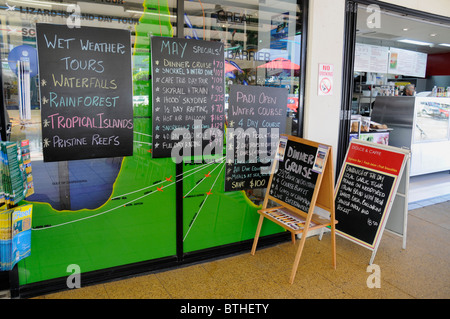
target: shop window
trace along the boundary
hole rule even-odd
[[[151,35],[173,36],[173,26],[176,22],[176,0],[166,0],[158,6],[153,6],[151,1],[138,0],[128,1],[113,0],[109,1],[30,1],[0,0],[1,48],[3,95],[7,121],[10,125],[9,137],[10,141],[30,140],[30,145],[35,188],[35,193],[27,199],[31,201],[48,203],[55,209],[79,210],[84,208],[93,209],[105,203],[111,194],[113,186],[121,167],[122,158],[104,158],[89,160],[43,163],[38,68],[37,62],[36,23],[45,23],[75,27],[93,27],[117,29],[130,31],[133,50],[133,107],[136,126],[144,126],[150,114],[149,89],[149,39]],[[135,142],[144,142],[145,136],[136,136]]]
[[[286,114],[287,118],[286,133],[296,135],[298,134],[298,124],[300,72],[300,61],[302,37],[301,32],[301,15],[300,6],[297,1],[291,0],[280,1],[276,0],[259,1],[253,0],[243,2],[213,1],[185,1],[185,21],[184,36],[188,38],[212,41],[219,41],[225,44],[225,62],[226,92],[229,92],[229,87],[234,84],[244,85],[274,87],[282,87],[288,89],[288,99],[286,103]]]
[[[200,251],[252,239],[258,218],[256,201],[263,197],[263,188],[253,204],[243,191],[224,191],[225,177],[225,163],[176,165],[171,158],[156,158],[152,156],[153,138],[152,123],[151,36],[176,37],[221,42],[225,48],[227,65],[225,86],[226,94],[233,84],[257,88],[272,87],[283,90],[282,116],[286,116],[286,129],[280,133],[299,135],[299,102],[302,37],[301,0],[253,0],[241,2],[184,1],[184,11],[177,0],[93,0],[44,1],[0,0],[0,27],[4,110],[11,127],[9,137],[11,141],[30,140],[35,193],[26,199],[33,204],[34,252],[20,268],[20,285],[66,276],[67,264],[77,263],[84,272],[149,261],[156,261],[178,255],[182,261],[183,253]],[[133,104],[133,156],[50,162],[44,162],[40,107],[39,76],[36,55],[36,24],[40,22],[75,27],[95,27],[130,31],[132,48]],[[279,234],[280,228],[276,224],[265,227],[265,235]],[[270,63],[279,58],[284,59],[281,67],[270,67]],[[179,30],[179,17],[184,15],[184,28]],[[25,72],[17,73],[18,68]]]
[[[0,0],[2,77],[4,102],[7,120],[10,124],[9,139],[13,141],[28,139],[30,143],[35,186],[35,194],[29,197],[29,201],[49,203],[56,210],[98,209],[111,196],[113,185],[121,168],[122,158],[105,158],[77,161],[43,163],[41,125],[37,61],[29,57],[36,56],[36,23],[65,24],[75,27],[96,27],[130,30],[133,49],[133,103],[135,132],[148,132],[151,118],[150,45],[150,36],[182,37],[209,41],[219,41],[224,44],[226,65],[225,72],[225,93],[232,84],[284,88],[289,92],[286,104],[286,128],[284,134],[300,135],[299,111],[302,105],[299,99],[302,38],[301,0],[251,0],[244,3],[208,1],[184,1],[184,30],[177,32],[177,0],[154,1],[144,0],[122,1],[30,1]],[[135,149],[133,153],[138,165],[144,165],[148,152],[141,145],[150,145],[149,135],[135,133],[134,138]],[[21,58],[30,62],[26,66],[26,86],[16,69]],[[275,68],[270,64],[278,60],[283,60]]]
[[[449,136],[448,98],[450,94],[449,66],[448,59],[439,60],[439,71],[436,70],[436,59],[449,54],[449,23],[432,21],[372,6],[359,5],[357,15],[355,58],[354,65],[354,87],[352,109],[352,135],[387,144],[398,132],[379,132],[384,128],[406,121],[412,123],[413,142],[423,142],[448,140]],[[405,95],[416,96],[415,100],[411,100],[408,108],[404,108],[402,113],[395,106],[401,104]],[[391,118],[390,123],[379,123],[373,120]],[[382,109],[386,103],[394,108]],[[400,146],[406,146],[412,142],[409,140]],[[410,86],[412,94],[405,93]]]
[[[184,38],[212,41],[218,41],[224,43],[225,59],[225,111],[227,119],[231,117],[230,94],[230,89],[233,85],[256,86],[280,88],[286,89],[288,93],[285,105],[286,123],[284,133],[292,135],[300,135],[301,125],[299,118],[300,103],[299,99],[302,38],[302,19],[301,2],[294,0],[269,0],[265,1],[253,0],[242,2],[236,2],[207,0],[208,1],[185,1],[184,28]],[[265,189],[247,189],[247,196],[256,204],[260,204],[264,197]]]
[[[351,106],[351,126],[350,139],[357,138],[396,147],[411,149],[411,163],[410,176],[446,171],[449,167],[450,131],[449,109],[450,105],[450,64],[448,59],[450,52],[450,23],[447,17],[433,16],[410,10],[405,11],[394,6],[358,5],[355,33],[356,37],[354,56],[353,98]]]

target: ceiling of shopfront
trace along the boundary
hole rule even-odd
[[[377,45],[388,46],[423,52],[429,54],[450,52],[450,24],[446,24],[427,20],[407,15],[382,10],[379,16],[379,20],[376,20],[376,12],[364,6],[358,7],[357,32],[358,42]],[[423,42],[423,45],[411,44],[400,42],[400,40],[410,40]],[[441,45],[446,43],[448,46]]]

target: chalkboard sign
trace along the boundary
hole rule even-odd
[[[308,140],[300,139],[297,140],[281,135],[279,148],[276,157],[277,168],[275,166],[269,189],[270,198],[276,201],[287,204],[294,208],[306,213],[310,211],[313,196],[317,189],[318,181],[319,176],[323,173],[323,169],[328,157],[329,150],[329,146],[320,144],[308,143]]]
[[[43,152],[45,162],[107,157],[128,156],[133,153],[133,116],[130,31],[124,30],[85,27],[79,28],[70,28],[64,25],[36,24],[39,65],[39,71]]]
[[[155,158],[196,155],[201,155],[204,148],[213,140],[221,144],[215,149],[222,153],[223,136],[217,138],[219,134],[223,135],[225,117],[224,112],[224,52],[222,43],[179,38],[157,37],[151,37],[152,76],[152,95],[153,99],[152,116],[152,156]],[[210,131],[215,128],[216,135],[212,137],[206,132]]]
[[[365,247],[373,250],[378,243],[389,215],[390,209],[407,157],[407,151],[377,144],[356,140],[352,140],[348,150],[347,155],[338,180],[335,195],[335,204],[336,218],[339,222],[336,229],[339,234]]]
[[[264,219],[268,219],[291,232],[292,240],[295,244],[295,235],[302,233],[302,237],[295,257],[290,279],[290,284],[294,281],[304,245],[309,230],[315,230],[327,227],[331,228],[331,246],[333,267],[336,268],[336,253],[335,226],[336,222],[333,195],[333,170],[331,150],[331,146],[300,138],[282,134],[280,138],[278,149],[271,171],[271,175],[265,198],[262,207],[258,212],[260,216],[252,248],[252,255],[255,254],[258,241]],[[315,210],[316,206],[330,213],[329,218],[325,216],[319,216]],[[268,207],[269,199],[281,206]]]
[[[276,88],[256,86],[232,85],[229,92],[227,118],[227,153],[226,168],[225,191],[233,191],[247,189],[266,188],[270,175],[270,169],[278,144],[280,134],[285,132],[287,104],[287,90],[283,88]]]

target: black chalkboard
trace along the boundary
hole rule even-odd
[[[133,115],[130,32],[126,30],[84,27],[80,28],[70,28],[64,25],[36,24],[39,65],[39,71],[43,152],[44,162],[133,155]]]
[[[335,200],[335,205],[336,217],[339,221],[338,230],[344,233],[349,234],[363,242],[372,244],[378,231],[388,203],[389,194],[395,181],[395,177],[376,172],[349,164],[346,164],[343,172],[344,176],[340,183]]]
[[[284,88],[279,88],[256,86],[232,85],[229,92],[227,116],[228,127],[226,136],[227,144],[225,191],[233,191],[247,189],[265,188],[268,184],[271,166],[278,144],[280,134],[285,133],[288,91]]]
[[[313,196],[317,188],[318,177],[323,171],[323,167],[327,161],[328,147],[319,145],[308,144],[303,142],[290,139],[285,140],[282,135],[280,142],[279,153],[275,162],[278,166],[275,168],[270,185],[269,194],[272,198],[289,205],[303,212],[308,213],[310,209]]]
[[[213,148],[213,153],[218,150],[222,155],[223,133],[225,117],[224,112],[224,52],[222,43],[179,38],[157,37],[151,37],[152,78],[152,154],[154,158],[187,156],[194,155],[203,155],[204,148],[212,141],[219,143],[219,147]],[[211,129],[215,129],[216,135],[212,137],[209,133]],[[215,138],[221,133],[221,138]]]
[[[378,243],[389,215],[390,210],[406,159],[406,151],[383,145],[356,140],[352,140],[339,176],[335,193],[335,210],[336,218],[339,222],[336,227],[337,233],[357,243],[370,249],[374,249]]]

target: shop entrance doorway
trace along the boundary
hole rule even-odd
[[[337,167],[341,167],[344,155],[352,138],[370,141],[411,150],[410,189],[414,189],[409,199],[410,203],[430,197],[450,195],[450,120],[448,115],[450,108],[450,18],[434,15],[388,4],[381,4],[377,1],[348,1],[346,15],[346,34],[345,38],[346,58],[344,65],[344,76],[341,125]],[[441,186],[425,195],[425,189],[415,187],[415,181],[419,181],[422,186],[424,180],[436,179]]]

